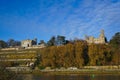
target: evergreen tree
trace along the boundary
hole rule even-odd
[[[118,64],[119,66],[120,62],[120,57],[119,59],[120,53],[120,32],[119,32],[115,33],[115,34],[112,38],[109,43],[111,45],[113,52],[113,64]]]
[[[7,47],[7,43],[5,41],[1,40],[0,41],[0,48],[6,48]]]
[[[55,46],[56,42],[56,39],[54,35],[52,38],[51,36],[51,38],[47,43],[48,46]]]

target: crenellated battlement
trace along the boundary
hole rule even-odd
[[[105,39],[104,30],[101,30],[101,32],[98,38],[94,38],[93,36],[85,36],[85,40],[89,43],[104,44],[106,43]]]

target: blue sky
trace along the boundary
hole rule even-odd
[[[66,36],[66,39],[70,39],[79,38],[84,39],[84,36],[87,35],[91,36],[98,37],[101,29],[104,29],[106,37],[108,38],[108,40],[112,38],[112,37],[116,32],[120,32],[120,0],[0,0],[0,39],[7,41],[8,39],[12,38],[16,40],[32,39],[37,38],[39,39],[37,40],[42,40],[40,39],[47,41],[51,38],[51,36],[61,35]]]

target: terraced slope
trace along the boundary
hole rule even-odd
[[[7,51],[9,50],[3,51],[1,49],[0,54],[0,63],[2,63],[6,66],[8,67],[21,66],[28,66],[28,64],[33,63],[36,61],[37,53],[38,55],[38,50],[32,49],[34,50],[11,50]]]

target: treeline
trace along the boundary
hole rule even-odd
[[[38,43],[38,45],[43,44],[45,44],[47,46],[53,46],[60,45],[64,45],[68,43],[68,40],[65,40],[65,37],[63,36],[58,35],[57,37],[55,36],[51,37],[49,41],[45,42],[44,40],[40,40]],[[21,46],[21,41],[19,41],[12,39],[7,40],[9,41],[0,40],[0,48],[7,48],[12,47]],[[37,45],[37,41],[35,44]]]
[[[87,65],[95,66],[95,65],[99,66],[100,65],[116,65],[120,64],[120,58],[119,60],[120,52],[120,32],[119,32],[115,34],[112,38],[109,43],[105,44],[88,44],[86,41],[82,40],[75,40],[66,44],[67,45],[55,46],[50,46],[45,48],[41,50],[40,49],[41,56],[39,58],[40,61],[39,66],[42,67],[48,67],[48,66],[53,68],[66,67],[70,67],[74,66],[80,68]]]
[[[6,48],[11,47],[20,46],[21,44],[21,42],[13,39],[9,39],[8,41],[0,40],[0,48]]]
[[[112,51],[108,45],[104,44],[92,44],[88,45],[85,41],[76,41],[72,44],[73,43],[70,43],[66,45],[60,46],[54,46],[45,48],[41,50],[41,60],[40,65],[45,67],[49,66],[53,68],[58,67],[70,67],[75,66],[79,68],[83,67],[81,66],[90,65],[102,65],[111,64],[112,58]]]

